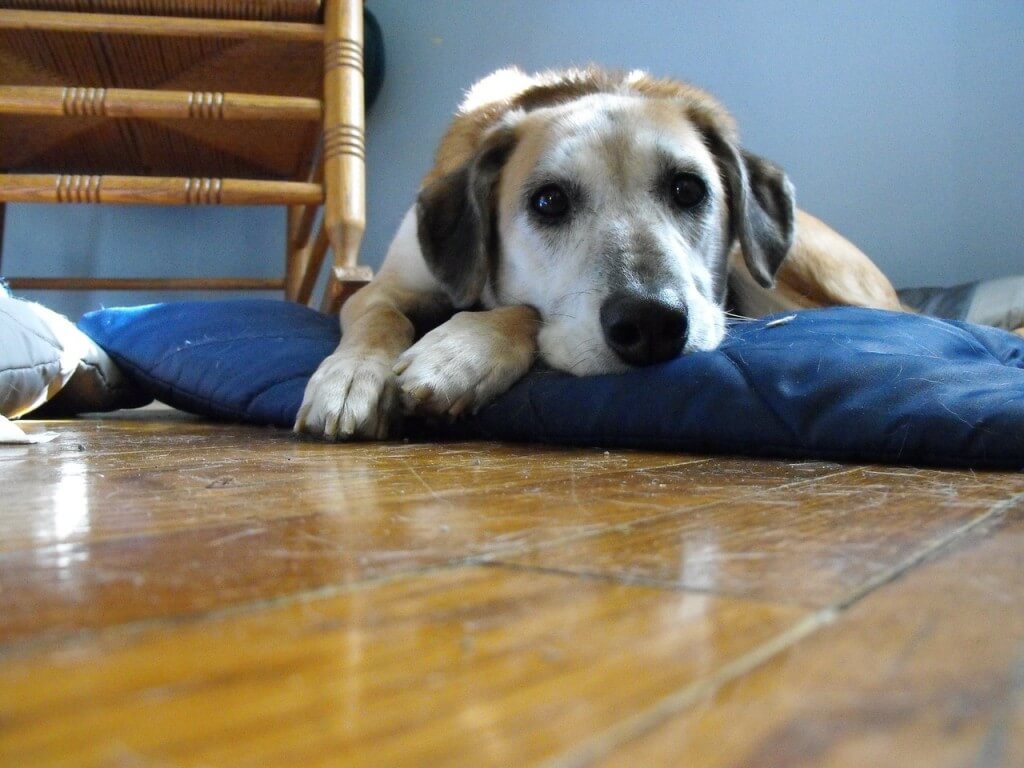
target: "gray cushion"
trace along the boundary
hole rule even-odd
[[[946,288],[934,287],[903,289],[899,291],[900,301],[922,314],[948,319],[960,320],[1012,330],[1024,327],[1024,276],[1011,276],[1003,278],[979,281]]]

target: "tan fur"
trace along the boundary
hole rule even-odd
[[[549,142],[548,131],[553,127],[548,123],[540,123],[532,127],[531,131],[522,136],[515,152],[506,164],[499,180],[498,206],[505,209],[506,217],[510,217],[516,202],[515,190],[522,179],[526,178],[535,166],[543,149]]]
[[[730,255],[730,280],[738,310],[742,314],[753,317],[781,311],[839,305],[867,307],[905,312],[891,283],[863,252],[820,220],[801,210],[797,210],[795,240],[775,279],[775,284],[771,289],[760,287],[748,273],[737,245]]]
[[[518,110],[528,111],[568,102],[587,95],[601,93],[644,96],[659,99],[671,99],[683,106],[687,116],[700,127],[712,123],[726,139],[735,140],[737,136],[735,121],[719,102],[705,91],[681,81],[654,78],[642,72],[607,72],[593,67],[528,75],[516,69],[501,70],[480,81],[470,90],[438,148],[434,165],[423,180],[424,186],[459,168],[475,154],[485,133],[499,123],[506,114]]]
[[[901,306],[894,288],[877,267],[863,252],[820,220],[803,211],[798,211],[796,219],[796,236],[793,246],[776,276],[776,287],[806,297],[811,306],[850,305],[899,310]]]

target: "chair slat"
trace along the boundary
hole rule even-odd
[[[239,20],[160,16],[135,16],[95,13],[74,13],[51,11],[33,11],[13,9],[0,9],[0,29],[17,30],[43,30],[74,33],[102,33],[165,37],[192,37],[246,39],[265,39],[314,43],[321,43],[324,35],[323,26],[313,23]]]
[[[157,290],[180,291],[262,290],[275,291],[284,289],[285,281],[281,278],[235,278],[231,277],[205,278],[98,278],[76,277],[52,278],[24,277],[11,277],[6,281],[13,290]]]
[[[243,19],[272,21],[317,21],[321,9],[319,0],[0,0],[0,7],[29,10],[42,10],[66,12],[93,12],[136,15]]]
[[[291,205],[320,203],[323,198],[323,185],[300,182],[207,178],[118,176],[113,175],[31,174],[0,174],[0,202],[88,203],[178,205]]]
[[[322,116],[321,100],[310,98],[224,92],[196,91],[171,91],[105,88],[20,86],[0,85],[0,114],[59,116],[98,116],[119,118],[238,120],[290,120],[319,121]]]

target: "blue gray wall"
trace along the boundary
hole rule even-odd
[[[510,62],[528,69],[592,62],[686,78],[713,91],[737,115],[748,147],[783,164],[794,180],[801,206],[825,219],[867,251],[898,285],[945,284],[1024,271],[1024,4],[1018,0],[782,1],[578,0],[368,0],[383,26],[389,62],[384,88],[368,122],[369,208],[371,218],[363,249],[366,263],[378,264],[463,90],[475,79]],[[9,210],[4,266],[8,273],[184,274],[274,274],[281,266],[284,215],[272,210],[73,209],[17,205]],[[156,296],[115,294],[60,297],[50,294],[46,302],[73,315],[104,302],[136,303]]]

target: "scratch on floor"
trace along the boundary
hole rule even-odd
[[[256,526],[217,538],[207,542],[206,546],[211,547],[217,547],[240,539],[258,535],[265,533],[268,529],[264,526]]]
[[[451,500],[446,499],[430,486],[414,467],[408,465],[407,469],[411,473],[436,501],[449,503]]]

